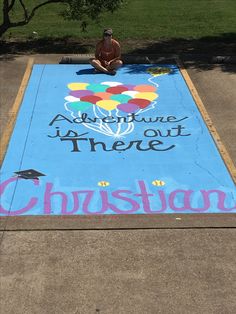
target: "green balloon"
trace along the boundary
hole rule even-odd
[[[131,98],[132,100],[132,97],[128,95],[122,94],[117,94],[113,95],[109,98],[116,101],[119,101],[121,103],[127,103]]]
[[[95,93],[100,92],[105,92],[106,90],[109,86],[100,84],[91,84],[87,86],[86,89]]]
[[[78,102],[74,102],[70,103],[70,105],[71,109],[79,111],[84,111],[90,108],[93,104],[89,102],[79,101]]]

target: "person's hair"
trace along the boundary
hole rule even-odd
[[[104,28],[103,35],[103,36],[108,35],[108,36],[112,36],[113,32],[114,31],[110,28],[106,28],[105,30]]]

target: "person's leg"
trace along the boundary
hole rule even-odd
[[[108,70],[111,71],[115,71],[123,65],[123,62],[120,60],[116,60],[114,61],[109,65]]]
[[[92,58],[92,59],[89,60],[90,64],[97,70],[104,73],[108,73],[109,72],[107,68],[106,70],[106,68],[102,66],[101,62],[97,59]]]

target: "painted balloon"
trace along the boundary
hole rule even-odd
[[[81,120],[81,124],[87,128],[105,135],[119,138],[131,133],[134,129],[134,123],[130,121],[122,120],[121,117],[126,116],[133,113],[140,114],[150,109],[154,108],[155,101],[158,97],[157,90],[158,85],[151,81],[149,82],[153,84],[142,84],[138,85],[130,84],[124,84],[120,82],[105,82],[100,83],[72,82],[68,84],[69,94],[65,98],[66,101],[65,106],[66,110],[70,112],[73,118],[81,118],[85,112],[91,118],[89,124]],[[111,123],[114,119],[117,123]]]
[[[172,73],[172,69],[167,67],[150,67],[152,68],[148,68],[147,71],[147,72],[153,76],[159,76]]]
[[[89,104],[97,106],[105,110],[109,111],[117,109],[126,113],[133,113],[148,107],[158,96],[156,92],[157,88],[156,86],[144,84],[140,85],[124,84],[117,82],[104,82],[100,84],[92,84],[80,82],[78,83],[69,83],[68,87],[70,91],[69,96],[65,97],[68,102],[76,102],[78,107],[82,109],[79,110],[87,110],[91,107],[87,104]],[[71,107],[75,108],[76,104]],[[79,104],[80,101],[83,104]],[[83,103],[86,102],[86,105]]]

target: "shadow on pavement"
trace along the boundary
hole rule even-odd
[[[204,37],[197,39],[184,39],[182,38],[166,39],[154,41],[133,42],[134,49],[129,51],[129,55],[132,56],[138,55],[149,56],[149,59],[153,59],[152,56],[157,55],[167,56],[167,60],[171,55],[178,55],[184,62],[186,68],[194,68],[200,70],[212,70],[219,67],[223,72],[236,73],[236,33],[224,33],[218,36]],[[132,41],[130,41],[128,45],[132,46]]]
[[[91,40],[92,41],[85,40],[81,41],[65,37],[63,38],[53,38],[39,39],[19,41],[20,40],[15,40],[8,41],[0,40],[0,54],[13,54],[36,53],[59,53],[57,54],[66,53],[77,54],[88,53],[89,51],[93,51],[95,45],[95,41]]]
[[[132,64],[126,64],[125,71],[125,73],[129,74],[133,74],[146,73],[150,68],[150,64]],[[176,67],[172,67],[171,72],[167,74],[172,75],[177,74],[178,72]]]
[[[133,58],[136,56],[142,56],[145,62],[145,56],[149,56],[152,62],[153,56],[162,56],[163,62],[170,60],[172,55],[178,55],[184,61],[186,68],[194,68],[200,71],[212,70],[217,67],[223,72],[236,73],[236,33],[224,33],[217,36],[212,36],[195,39],[172,38],[172,39],[145,40],[127,39],[121,42],[122,50],[125,57]],[[98,39],[88,39],[78,40],[67,37],[62,38],[52,38],[23,41],[0,41],[0,60],[12,60],[19,55],[26,54],[35,54],[33,53],[46,54],[52,53],[61,54],[84,54],[93,53],[95,45]]]

